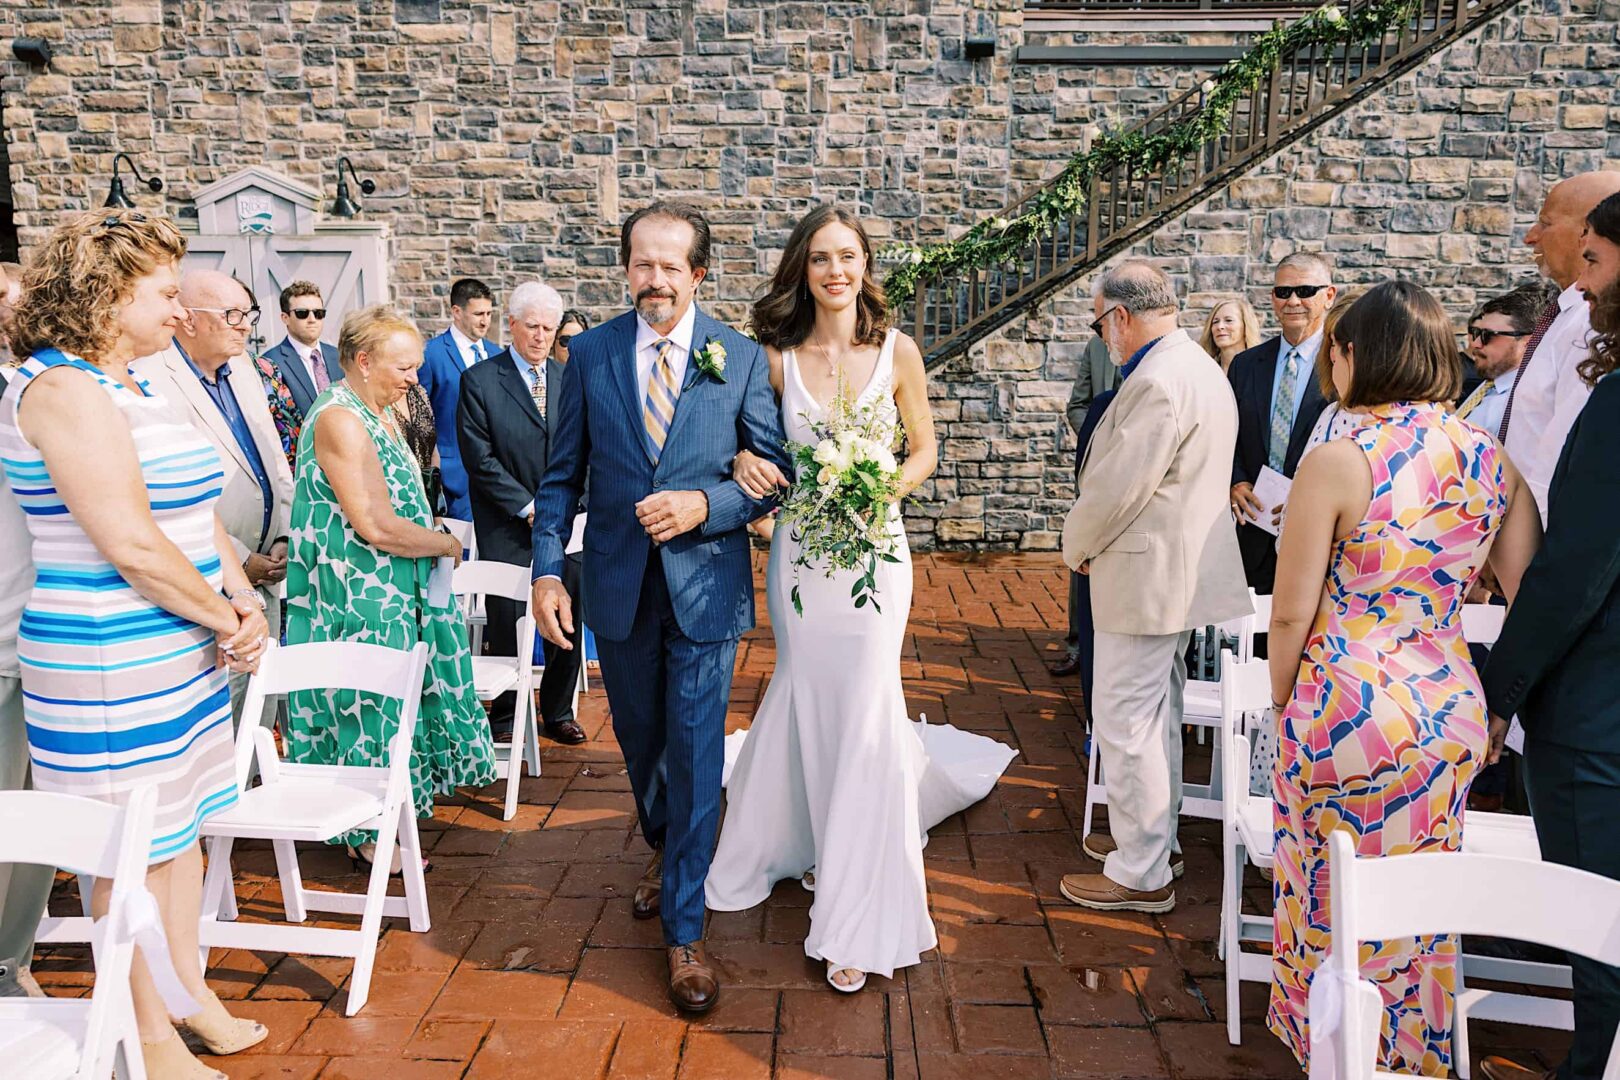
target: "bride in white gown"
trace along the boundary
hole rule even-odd
[[[937,941],[929,911],[922,855],[927,829],[985,796],[1016,752],[998,742],[946,726],[911,723],[900,680],[900,656],[911,606],[912,568],[898,504],[889,516],[899,562],[878,564],[876,604],[857,609],[850,595],[856,572],[827,576],[819,566],[804,567],[797,579],[803,614],[797,614],[791,599],[798,546],[789,525],[774,531],[767,575],[767,600],[777,648],[774,674],[749,730],[727,739],[727,813],[706,884],[707,907],[728,912],[756,906],[786,877],[802,878],[814,894],[805,953],[827,963],[829,984],[843,992],[859,990],[869,972],[891,977],[895,969],[915,964]],[[811,212],[793,231],[768,293],[754,308],[754,330],[767,350],[789,440],[814,443],[810,428],[840,390],[902,422],[907,439],[901,486],[908,494],[934,472],[936,451],[922,358],[913,340],[886,325],[881,291],[870,275],[871,246],[856,217],[825,205]],[[743,453],[734,466],[737,481],[756,494],[786,482],[773,465]]]

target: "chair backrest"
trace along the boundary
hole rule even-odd
[[[250,679],[243,705],[243,717],[263,716],[266,698],[306,690],[351,690],[398,699],[402,702],[400,731],[411,744],[425,678],[428,647],[423,641],[408,650],[356,642],[323,642],[281,646],[272,641],[266,647],[256,673]],[[243,723],[238,732],[235,751],[239,791],[246,788],[255,751],[254,733],[260,725]]]
[[[1562,949],[1611,965],[1620,965],[1620,882],[1557,864],[1499,856],[1448,852],[1357,858],[1350,835],[1341,829],[1329,835],[1332,950],[1329,959],[1342,986],[1351,986],[1359,979],[1359,943],[1445,933],[1510,938]],[[1379,1025],[1375,1019],[1354,1016],[1366,996],[1346,993],[1346,1041],[1361,1040],[1360,1048],[1335,1047],[1346,1067],[1337,1074],[1344,1080],[1371,1074],[1350,1069],[1358,1061],[1365,1063],[1369,1036],[1375,1040]],[[1612,1049],[1603,1080],[1620,1080],[1620,1054]]]
[[[1249,760],[1247,735],[1249,718],[1270,708],[1269,666],[1266,660],[1241,661],[1229,650],[1223,650],[1221,667],[1221,727],[1218,734],[1222,773],[1223,817],[1230,825],[1235,817],[1237,803],[1249,793]]]
[[[1507,610],[1506,607],[1488,604],[1467,603],[1462,606],[1461,618],[1464,638],[1468,644],[1491,645],[1499,638]]]
[[[455,570],[452,577],[452,592],[457,595],[470,597],[497,596],[525,604],[525,611],[532,605],[532,591],[531,568],[492,560],[463,561]]]
[[[1250,599],[1254,606],[1254,616],[1258,633],[1268,633],[1272,610],[1272,594],[1259,594],[1250,588]]]

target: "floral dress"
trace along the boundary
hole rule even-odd
[[[395,434],[342,383],[325,391],[313,404],[301,433],[289,538],[286,615],[288,645],[322,641],[356,641],[408,650],[421,640],[431,647],[411,759],[414,806],[419,817],[431,817],[434,797],[464,786],[481,786],[496,779],[495,757],[487,718],[475,694],[465,619],[454,597],[442,609],[428,606],[428,580],[434,558],[390,555],[363,541],[343,513],[313,450],[315,421],[326,408],[345,408],[360,418],[374,441],[396,514],[428,528],[433,524],[416,459]],[[399,724],[399,701],[351,691],[308,691],[289,694],[286,740],[288,759],[303,763],[376,766],[382,764],[388,741]],[[354,833],[340,839],[352,845],[372,840],[372,833]]]
[[[289,388],[272,361],[263,356],[254,357],[254,362],[266,392],[268,407],[290,469],[296,475],[296,451],[303,418]]]
[[[1459,849],[1468,789],[1486,753],[1486,711],[1480,682],[1463,637],[1460,612],[1501,525],[1507,506],[1502,458],[1493,438],[1437,405],[1397,403],[1368,410],[1363,425],[1346,435],[1364,451],[1374,488],[1364,522],[1333,546],[1326,585],[1327,603],[1309,634],[1291,704],[1281,717],[1279,764],[1274,774],[1275,838],[1273,977],[1267,1025],[1308,1064],[1307,996],[1311,978],[1331,946],[1327,835],[1348,831],[1361,857]],[[1361,943],[1361,976],[1377,985],[1385,1005],[1379,1058],[1389,1072],[1450,1076],[1458,939],[1453,934]]]

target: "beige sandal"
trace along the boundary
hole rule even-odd
[[[167,1038],[156,1043],[141,1041],[142,1057],[149,1080],[229,1080],[226,1074],[210,1068],[195,1057],[179,1035],[172,1031]]]
[[[202,1001],[202,1011],[181,1020],[181,1024],[199,1038],[212,1054],[222,1056],[234,1054],[264,1041],[269,1036],[268,1028],[255,1021],[237,1018],[228,1013],[215,994],[211,992]]]

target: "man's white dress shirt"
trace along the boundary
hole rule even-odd
[[[696,305],[691,303],[682,317],[666,337],[672,342],[669,358],[676,388],[683,386],[693,341],[695,323]],[[644,321],[638,314],[635,353],[638,394],[644,401],[648,384],[657,356],[657,343],[665,338]]]
[[[1576,370],[1589,354],[1589,308],[1580,290],[1572,285],[1557,297],[1560,310],[1522,372],[1513,401],[1505,448],[1509,457],[1524,478],[1538,502],[1544,527],[1548,521],[1547,501],[1550,482],[1568,434],[1591,392]]]
[[[481,351],[480,344],[473,341],[465,335],[452,323],[449,329],[454,343],[466,367],[470,366],[481,359],[486,359],[487,355]]]

